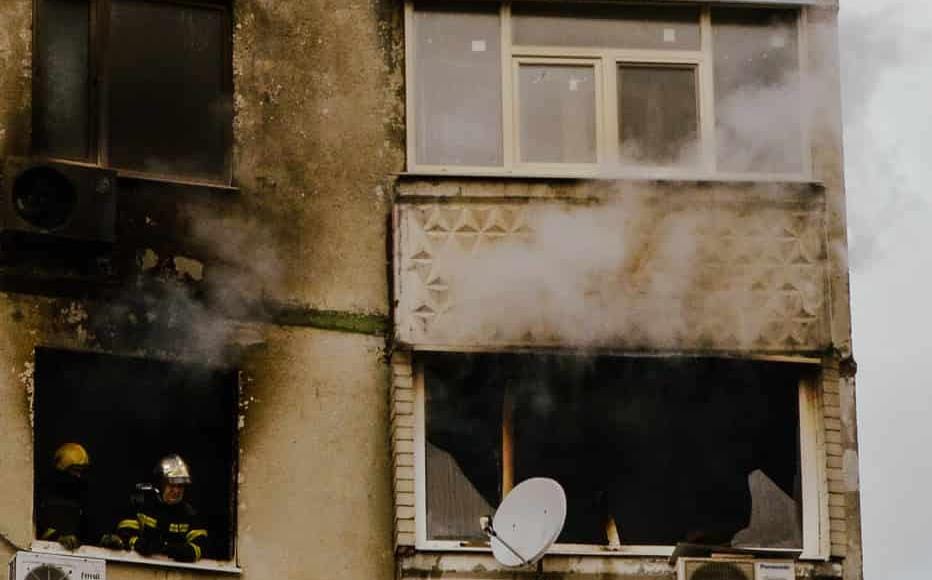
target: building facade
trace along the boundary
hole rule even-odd
[[[0,557],[22,550],[64,552],[37,535],[35,511],[57,445],[82,441],[91,457],[87,543],[76,554],[106,559],[108,577],[531,578],[536,568],[506,569],[495,561],[479,524],[521,480],[541,475],[559,480],[569,507],[563,533],[541,565],[546,578],[677,578],[676,545],[690,544],[696,557],[731,551],[735,562],[793,562],[797,578],[861,578],[854,377],[850,327],[835,2],[818,0],[755,2],[537,2],[174,0],[6,0],[0,8],[0,151],[4,157],[0,294],[0,412],[5,430],[0,442]],[[192,465],[191,499],[206,516],[212,543],[200,562],[188,565],[97,547],[129,491],[168,452],[182,453]]]

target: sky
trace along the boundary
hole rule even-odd
[[[858,367],[857,382],[864,565],[866,579],[927,580],[932,577],[932,448],[932,392],[929,378],[924,375],[925,356],[932,356],[932,337],[927,329],[932,309],[927,301],[932,294],[932,250],[927,232],[932,219],[932,117],[932,3],[927,0],[840,0],[840,47],[842,63],[846,169],[854,352]]]

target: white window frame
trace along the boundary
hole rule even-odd
[[[694,2],[700,9],[700,48],[696,50],[619,49],[594,47],[520,46],[512,43],[511,0],[501,0],[499,9],[502,85],[502,143],[503,161],[501,166],[444,165],[417,163],[416,97],[415,82],[414,0],[405,0],[405,41],[407,173],[420,175],[614,178],[812,182],[810,125],[805,102],[805,90],[800,90],[801,152],[801,172],[795,173],[719,172],[716,167],[714,69],[712,14],[713,2]],[[696,67],[696,95],[698,102],[699,159],[695,165],[685,166],[622,165],[618,163],[617,64],[690,65]],[[550,163],[522,163],[518,154],[518,107],[516,70],[520,63],[539,58],[541,62],[594,62],[597,81],[596,164]],[[803,88],[806,83],[807,41],[807,9],[804,2],[764,2],[757,4],[762,8],[796,8],[797,14],[798,75]]]
[[[782,552],[796,556],[799,560],[828,561],[830,545],[824,428],[822,414],[819,361],[805,357],[789,357],[753,356],[757,360],[789,361],[807,364],[812,368],[801,377],[798,388],[799,398],[799,449],[803,507],[802,511],[803,549],[765,549],[767,553]],[[429,539],[427,530],[426,433],[426,389],[424,380],[423,363],[413,362],[414,409],[415,527],[415,549],[423,551],[445,551],[490,553],[490,547],[467,541]],[[671,545],[627,545],[622,542],[621,546],[578,544],[555,544],[548,553],[558,555],[630,557],[630,556],[671,557],[675,547]],[[512,476],[507,466],[503,466],[503,481]]]
[[[598,167],[605,162],[604,158],[605,140],[599,121],[604,113],[605,90],[602,78],[602,67],[598,58],[584,56],[556,57],[529,55],[515,55],[511,63],[511,77],[513,85],[513,129],[514,133],[512,157],[515,167],[530,172],[554,172],[562,170],[570,174],[586,175],[598,171]],[[521,161],[520,141],[518,121],[521,113],[521,100],[518,90],[520,84],[519,77],[521,65],[548,65],[556,67],[563,66],[591,67],[595,84],[594,99],[594,110],[596,122],[595,141],[595,149],[596,159],[595,163],[554,163]]]

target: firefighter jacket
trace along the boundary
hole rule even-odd
[[[37,515],[38,530],[40,539],[56,541],[63,536],[73,535],[83,540],[86,539],[87,483],[82,479],[75,477],[65,472],[53,471],[48,476],[39,491]]]
[[[158,491],[150,485],[140,483],[131,499],[131,511],[117,524],[117,532],[126,547],[146,556],[154,554],[163,554],[179,561],[191,562],[199,560],[206,545],[208,533],[193,507],[185,501],[170,505],[163,502]]]

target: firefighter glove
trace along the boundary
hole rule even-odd
[[[174,543],[166,545],[165,553],[175,561],[184,562],[194,562],[197,558],[194,547],[186,543]]]
[[[119,536],[115,534],[105,534],[101,539],[100,543],[102,547],[119,550],[125,549],[125,544]]]
[[[162,548],[160,539],[155,537],[147,537],[143,535],[139,537],[133,546],[134,550],[140,554],[140,555],[147,556],[160,552]]]
[[[81,543],[77,536],[72,534],[59,536],[58,543],[63,546],[66,550],[73,551],[77,549],[81,546]]]

